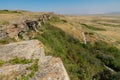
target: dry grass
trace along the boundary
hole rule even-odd
[[[120,41],[120,15],[113,15],[115,16],[111,15],[113,16],[109,15],[94,15],[88,16],[89,15],[85,16],[66,16],[65,19],[70,23],[65,24],[61,23],[63,24],[59,23],[54,25],[60,28],[66,32],[70,34],[71,34],[76,37],[80,40],[82,40],[83,36],[82,38],[81,32],[90,32],[94,33],[94,36],[90,37],[91,36],[86,36],[88,41],[103,40],[109,43],[111,43],[115,45],[119,48],[120,48],[120,44],[116,42]],[[93,31],[89,29],[85,28],[81,28],[83,27],[79,24],[85,24],[96,27],[97,28],[101,28],[106,30],[104,31],[99,31],[95,30]]]
[[[56,26],[59,28],[60,28],[66,32],[72,35],[82,41],[83,41],[83,37],[81,33],[84,32],[86,32],[94,34],[95,35],[90,36],[86,35],[88,41],[90,41],[94,42],[95,40],[99,40],[101,39],[107,41],[105,42],[115,43],[120,49],[120,44],[116,42],[119,41],[120,41],[120,15],[111,15],[113,16],[109,15],[90,15],[92,16],[87,15],[85,16],[67,16],[63,17],[63,16],[60,18],[67,20],[67,23],[58,23],[60,22],[53,24]],[[12,22],[13,23],[20,22],[26,19],[34,19],[34,17],[35,15],[44,14],[44,12],[42,13],[26,12],[21,12],[23,13],[7,14],[0,14],[0,25],[8,24]],[[95,31],[85,28],[84,28],[79,24],[85,24],[96,27],[97,28],[102,28],[106,30],[107,31],[101,31],[93,30]]]

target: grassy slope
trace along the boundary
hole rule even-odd
[[[67,33],[63,30],[60,29],[55,26],[54,26],[49,23],[40,27],[40,31],[44,32],[43,33],[43,34],[36,33],[38,34],[35,36],[35,39],[42,41],[45,46],[45,50],[47,55],[51,55],[56,57],[60,57],[62,60],[69,75],[71,79],[72,80],[92,80],[93,78],[93,77],[97,79],[95,80],[119,80],[120,78],[116,79],[116,75],[119,75],[120,67],[120,51],[116,48],[111,45],[109,45],[106,43],[102,41],[98,41],[94,43],[96,44],[91,45],[88,41],[87,45],[82,44],[79,40],[75,38],[71,35]],[[104,66],[105,65],[117,71],[117,74],[114,74],[109,71],[108,72]],[[14,39],[10,39],[8,38],[0,41],[0,43],[8,43],[12,41],[14,41]],[[102,29],[91,27],[93,28],[89,28],[92,26],[87,26],[87,28],[94,30],[100,30]],[[59,22],[60,20],[58,19],[57,21]],[[54,22],[57,20],[53,20]],[[85,24],[84,26],[86,26]]]
[[[91,45],[89,42],[87,45],[81,44],[79,40],[78,40],[72,36],[69,35],[60,29],[56,27],[51,25],[49,24],[50,23],[46,24],[39,28],[43,31],[43,33],[42,35],[38,33],[35,38],[35,39],[42,41],[45,46],[46,51],[45,49],[47,55],[52,55],[56,57],[60,57],[62,60],[66,68],[71,79],[72,80],[92,80],[94,76],[98,74],[104,70],[105,69],[104,64],[116,70],[117,71],[119,71],[120,65],[118,62],[119,62],[120,52],[117,48],[113,47],[109,47],[109,45],[101,41],[96,42],[94,45]],[[97,52],[98,50],[99,52],[99,53]]]

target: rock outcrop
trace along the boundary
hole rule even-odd
[[[32,31],[37,32],[39,30],[38,27],[43,25],[44,24],[48,22],[53,18],[57,16],[56,15],[48,13],[49,14],[45,14],[37,15],[38,16],[33,15],[31,16],[34,16],[32,20],[31,17],[29,20],[29,18],[20,20],[19,18],[18,22],[13,22],[15,23],[9,22],[9,24],[5,25],[0,25],[1,26],[0,29],[0,39],[6,38],[6,37],[18,39],[18,37],[24,39],[25,40],[29,40],[29,39],[28,35],[30,31]],[[35,34],[33,32],[31,33]]]
[[[29,67],[35,63],[22,64],[18,63],[19,64],[11,64],[9,63],[11,59],[13,59],[17,57],[17,58],[26,59],[30,59],[35,60],[35,59],[39,60],[38,63],[38,69],[36,70],[32,69],[35,71],[33,75],[34,76],[29,76],[28,80],[69,80],[69,76],[68,75],[60,58],[56,58],[51,56],[45,56],[44,50],[43,46],[44,47],[42,43],[41,43],[37,40],[31,40],[27,41],[23,41],[21,42],[11,43],[6,45],[0,46],[0,60],[5,61],[3,62],[8,62],[8,63],[1,66],[0,69],[0,80],[8,80],[6,79],[13,80],[17,79],[21,80],[21,75],[28,75],[26,74],[30,73]]]

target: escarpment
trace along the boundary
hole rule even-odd
[[[0,73],[0,80],[69,80],[69,77],[63,64],[61,59],[50,56],[45,56],[44,47],[42,43],[40,41],[36,40],[31,40],[29,39],[33,39],[37,33],[41,33],[43,31],[39,28],[43,25],[53,21],[57,17],[55,14],[45,13],[44,14],[32,15],[32,19],[30,15],[28,18],[27,15],[23,16],[22,20],[20,17],[16,22],[14,19],[7,24],[0,24]],[[5,44],[3,45],[1,45],[1,44]]]

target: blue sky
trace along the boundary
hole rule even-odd
[[[17,10],[17,9],[22,10],[36,11],[39,12],[45,11],[46,13],[46,11],[49,12],[53,12],[63,14],[96,14],[103,13],[116,12],[120,12],[120,0],[0,0],[0,9],[4,9]]]

